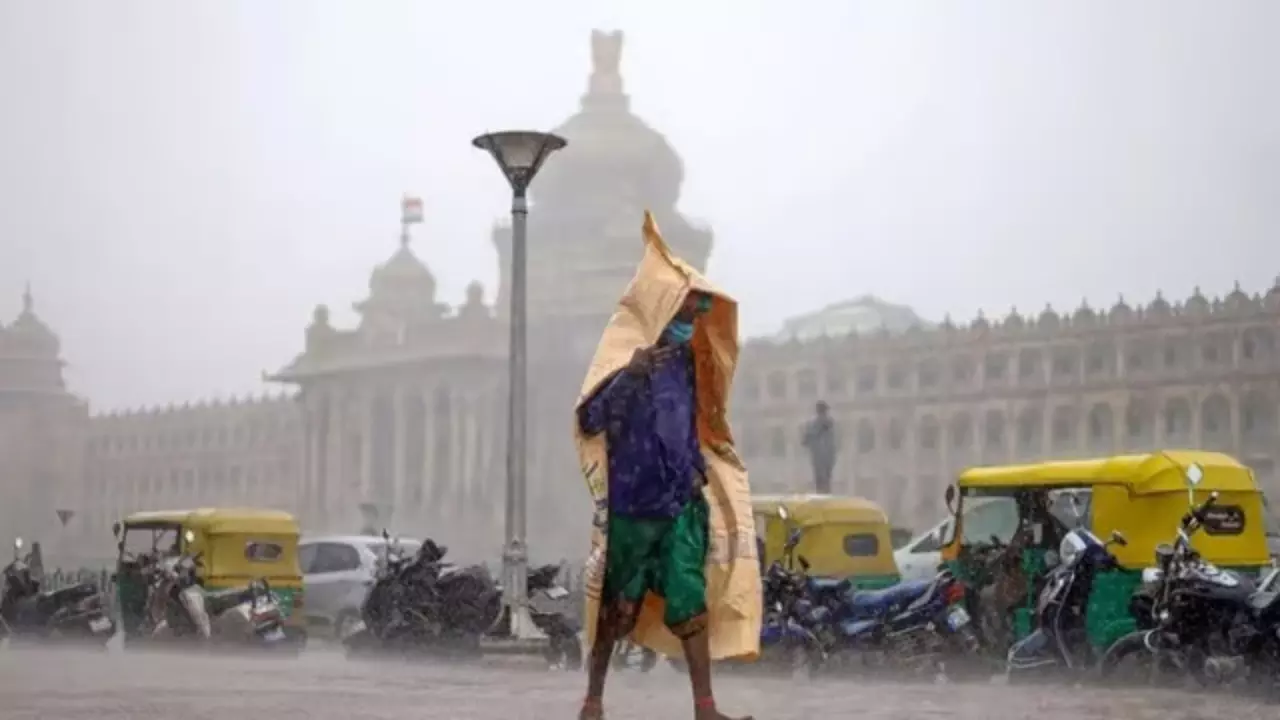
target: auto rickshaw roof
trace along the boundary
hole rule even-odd
[[[123,521],[126,528],[155,527],[178,525],[212,535],[250,533],[296,535],[300,532],[295,518],[288,512],[257,508],[197,508],[199,509],[137,512],[128,516]]]
[[[1251,470],[1237,460],[1223,453],[1189,450],[1168,450],[1149,453],[1080,460],[1050,462],[1037,464],[970,468],[961,473],[957,484],[962,488],[1039,487],[1088,487],[1098,485],[1126,486],[1133,494],[1153,494],[1169,492],[1185,492],[1187,487],[1186,470],[1193,465],[1199,465],[1204,475],[1197,489],[1230,492],[1258,492]]]
[[[752,511],[776,514],[779,507],[785,506],[795,522],[800,525],[808,525],[837,522],[850,522],[888,524],[888,518],[883,509],[873,501],[861,497],[818,494],[796,494],[792,495],[757,495],[752,498]]]

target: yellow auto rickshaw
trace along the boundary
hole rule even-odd
[[[765,564],[769,564],[781,557],[789,535],[794,529],[802,533],[793,556],[807,560],[809,574],[826,577],[849,578],[859,589],[876,589],[896,584],[901,578],[894,559],[888,519],[884,511],[872,501],[860,498],[823,495],[789,495],[785,496],[755,496],[752,503],[758,537],[763,539]],[[779,513],[779,508],[786,508],[786,513]]]
[[[211,591],[246,587],[254,580],[266,580],[279,601],[285,633],[291,641],[305,642],[306,633],[303,612],[303,581],[298,561],[297,548],[300,530],[292,515],[281,511],[247,508],[205,508],[191,510],[136,512],[114,526],[118,548],[118,562],[116,575],[117,595],[126,640],[137,635],[144,617],[147,587],[141,570],[151,561],[172,554],[200,554],[201,562],[197,570],[200,585]]]
[[[1122,568],[1097,575],[1088,600],[1086,629],[1094,648],[1104,648],[1136,626],[1129,612],[1129,600],[1140,583],[1142,569],[1154,563],[1156,544],[1172,542],[1180,520],[1193,502],[1200,503],[1215,491],[1219,496],[1203,531],[1193,537],[1193,546],[1207,560],[1225,568],[1254,574],[1269,563],[1262,494],[1248,468],[1229,456],[1212,452],[1172,450],[1140,454],[1015,466],[979,467],[964,471],[946,493],[947,506],[955,518],[942,539],[943,558],[980,598],[984,589],[1014,578],[1012,592],[1002,583],[1000,597],[1017,599],[999,607],[999,615],[1008,612],[1011,638],[1023,637],[1032,630],[1037,582],[1062,551],[1054,545],[1068,530],[1083,526],[1104,540],[1118,530],[1125,542],[1109,548]]]

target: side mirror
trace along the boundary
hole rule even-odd
[[[1128,546],[1127,540],[1123,534],[1117,530],[1116,530],[1111,533],[1110,539],[1113,543],[1122,547]]]
[[[956,511],[955,505],[957,497],[957,492],[954,485],[948,485],[944,492],[944,499],[947,510],[954,514]]]
[[[780,506],[777,511],[778,517],[787,522],[790,518],[789,512],[786,507]]]
[[[117,521],[112,524],[112,532],[114,537],[119,538],[122,531],[122,527],[121,522]]]
[[[183,538],[185,543],[189,544],[193,543],[195,539],[195,535],[193,531],[189,529],[186,529],[183,535]]]

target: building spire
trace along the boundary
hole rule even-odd
[[[587,108],[616,108],[624,110],[628,108],[628,98],[623,89],[623,81],[620,70],[621,54],[624,36],[622,31],[617,30],[610,32],[593,29],[591,37],[592,71],[589,79],[587,92],[582,96],[582,107]]]
[[[34,312],[33,306],[34,306],[30,280],[26,281],[24,291],[22,297],[22,314],[29,315]]]

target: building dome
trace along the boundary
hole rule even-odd
[[[33,298],[29,286],[24,292],[22,299],[22,310],[17,318],[3,334],[5,353],[12,356],[32,357],[50,359],[58,359],[60,352],[60,339],[35,313]]]
[[[629,198],[645,206],[658,209],[673,208],[679,198],[683,177],[683,163],[667,139],[630,111],[629,98],[624,92],[620,64],[623,35],[621,31],[607,33],[598,30],[592,32],[592,73],[579,110],[552,132],[568,140],[567,147],[552,158],[540,173],[531,191],[539,202],[563,207],[582,202],[582,187],[598,187],[604,197]]]
[[[403,243],[391,257],[372,271],[369,283],[371,297],[391,295],[395,296],[410,295],[425,298],[430,302],[434,301],[436,289],[436,280],[425,264],[410,250],[407,243]]]
[[[852,335],[867,335],[885,330],[892,335],[902,334],[914,326],[929,330],[935,325],[924,320],[908,306],[892,304],[870,295],[855,299],[830,305],[818,311],[786,320],[782,329],[775,338],[780,341],[805,341],[825,337],[842,337]]]

